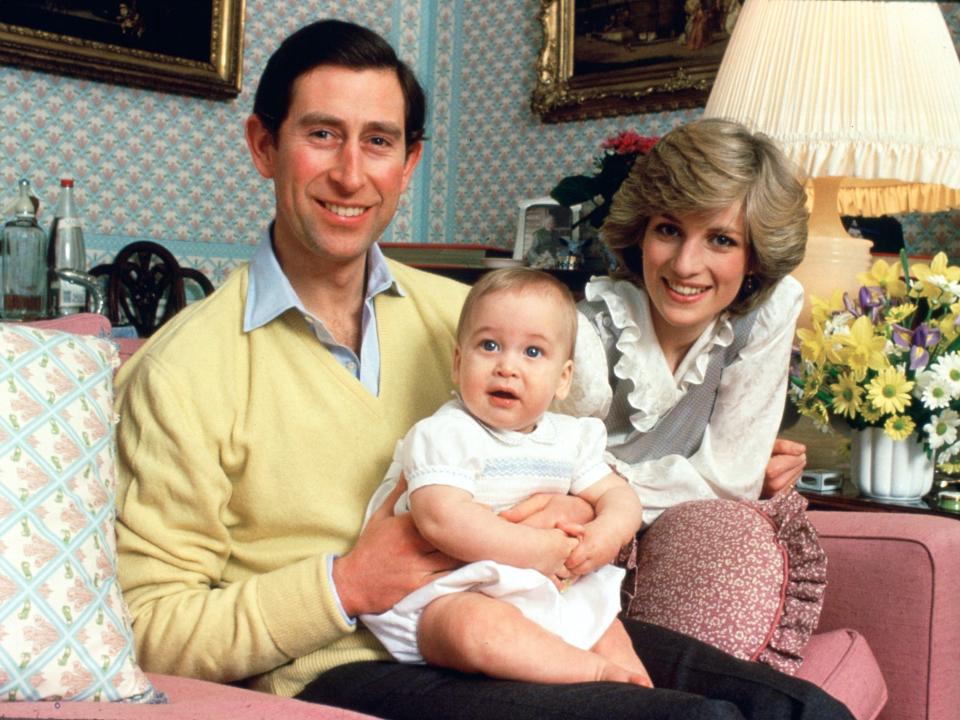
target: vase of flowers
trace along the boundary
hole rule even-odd
[[[791,398],[800,413],[822,428],[840,422],[854,430],[850,472],[864,494],[882,498],[917,499],[930,490],[934,465],[950,472],[958,469],[960,413],[960,267],[950,265],[942,252],[928,264],[910,264],[902,251],[899,264],[877,260],[870,271],[858,277],[863,284],[856,299],[838,290],[831,299],[812,298],[812,327],[798,329],[799,351],[791,368]]]

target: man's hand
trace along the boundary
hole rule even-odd
[[[501,518],[509,521],[543,529],[553,529],[563,522],[584,525],[592,521],[595,516],[594,508],[586,501],[579,497],[554,493],[539,493],[500,513]]]
[[[437,574],[449,571],[462,564],[436,550],[419,535],[409,514],[393,516],[394,504],[407,486],[402,476],[397,487],[372,516],[351,550],[333,562],[333,579],[344,610],[351,618],[363,614],[378,614],[389,609],[405,596],[436,578]]]
[[[803,444],[782,438],[777,438],[774,444],[771,457],[766,467],[761,497],[769,498],[785,488],[792,487],[800,477],[806,464],[806,448]]]

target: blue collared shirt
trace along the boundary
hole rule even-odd
[[[360,358],[349,348],[338,343],[320,319],[308,312],[282,270],[272,246],[270,229],[249,264],[249,282],[244,315],[244,331],[249,332],[270,322],[290,308],[298,310],[312,328],[318,339],[341,365],[357,378],[372,395],[377,396],[379,392],[380,355],[374,299],[379,293],[388,292],[404,295],[392,275],[378,244],[371,246],[368,256],[367,281],[361,320],[361,335]]]

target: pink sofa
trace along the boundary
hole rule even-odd
[[[818,632],[807,647],[806,658],[798,675],[815,682],[835,696],[844,699],[858,718],[865,718],[874,679],[858,644],[865,639],[885,679],[889,699],[879,716],[880,720],[954,720],[960,716],[960,523],[958,519],[902,513],[871,513],[814,511],[809,514],[828,557],[828,584]],[[837,665],[833,660],[838,652],[848,655],[848,661]],[[848,629],[854,629],[860,635],[844,642]],[[859,706],[850,698],[860,698]]]
[[[858,720],[946,720],[956,718],[960,707],[960,619],[954,599],[960,591],[960,522],[950,518],[907,514],[828,512],[809,513],[828,556],[828,585],[819,628],[805,650],[805,660],[797,675],[817,684],[847,704]],[[181,720],[220,717],[242,720],[255,718],[345,720],[367,716],[192,679],[150,674],[151,681],[171,700],[167,705],[29,702],[0,705],[0,715],[20,718],[113,719],[130,717]],[[105,317],[73,317],[69,330],[101,335]],[[139,346],[140,341],[121,341],[121,354],[125,360]],[[61,320],[41,324],[68,329]]]

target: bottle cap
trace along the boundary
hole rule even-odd
[[[74,180],[71,178],[62,178],[60,182],[61,187],[74,187]]]
[[[18,196],[13,206],[13,210],[17,217],[35,216],[36,212],[36,207],[30,192],[31,187],[29,182],[25,177],[18,182],[19,191]]]

